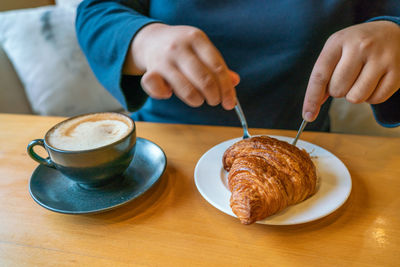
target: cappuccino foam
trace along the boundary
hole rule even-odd
[[[49,145],[62,150],[77,151],[93,149],[108,145],[117,141],[123,138],[130,133],[133,127],[134,127],[132,121],[122,115],[115,113],[96,113],[78,117],[64,122],[54,128],[48,135],[48,140]]]

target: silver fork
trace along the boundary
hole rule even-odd
[[[300,136],[307,124],[307,121],[305,121],[304,118],[301,124],[299,129],[295,138],[292,142],[292,146],[293,145],[295,146]]]
[[[236,102],[235,111],[241,123],[243,130],[243,139],[246,139],[251,137],[251,136],[248,131],[248,127],[246,119],[240,104],[239,100],[236,97]],[[307,121],[303,120],[295,138],[292,142],[292,145],[296,145],[298,140],[300,136],[307,124]]]
[[[236,98],[236,104],[235,109],[236,113],[238,116],[242,126],[243,130],[243,139],[246,139],[251,137],[251,136],[248,131],[248,127],[246,119],[242,109],[239,101],[237,97]]]

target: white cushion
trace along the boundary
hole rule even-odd
[[[90,112],[122,110],[121,106],[99,83],[94,76],[77,42],[74,25],[75,15],[75,9],[62,8],[54,6],[4,12],[0,13],[0,41],[22,82],[33,111],[38,114],[45,115],[71,116]]]
[[[56,0],[56,5],[61,7],[68,8],[76,8],[79,4],[79,3],[83,1],[84,0]]]

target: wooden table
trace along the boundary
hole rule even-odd
[[[26,146],[30,140],[43,137],[47,129],[63,119],[55,117],[43,117],[0,114],[0,266],[22,266],[26,265],[43,266],[85,265],[96,266],[142,265],[147,266],[267,266],[400,266],[400,138],[388,138],[306,132],[302,135],[302,139],[323,147],[337,155],[347,166],[352,176],[353,189],[349,199],[340,209],[328,216],[317,221],[293,226],[241,225],[238,220],[219,211],[204,200],[196,188],[193,177],[196,161],[211,147],[221,142],[241,135],[241,128],[178,125],[147,123],[137,123],[138,136],[147,138],[160,145],[167,154],[168,166],[159,183],[142,197],[118,209],[97,215],[65,215],[52,212],[41,207],[33,201],[29,194],[28,185],[31,174],[37,165],[26,153]],[[270,134],[294,136],[294,131],[251,129],[251,134]]]

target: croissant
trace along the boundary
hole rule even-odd
[[[317,180],[316,169],[308,153],[286,142],[266,136],[258,136],[239,141],[228,148],[223,155],[223,165],[225,170],[229,171],[228,178],[228,185],[231,192],[230,205],[233,212],[243,224],[250,224],[256,221],[261,220],[282,210],[291,205],[301,202],[314,194],[316,190],[316,184]]]

